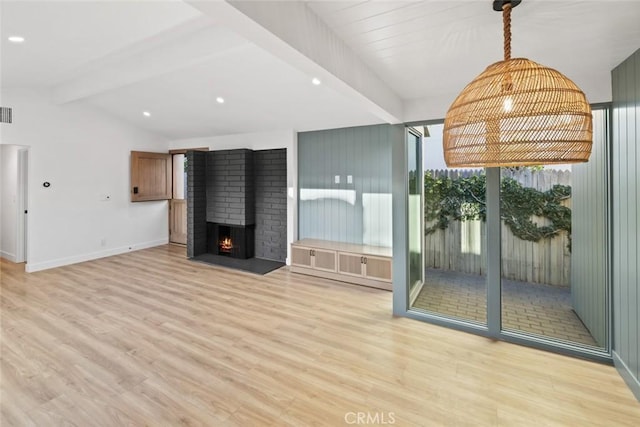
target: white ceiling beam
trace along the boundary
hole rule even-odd
[[[403,100],[363,62],[356,53],[325,24],[304,2],[292,1],[263,2],[259,1],[210,1],[186,0],[186,2],[213,19],[287,63],[312,77],[317,77],[326,85],[360,104],[368,111],[388,123],[399,123],[403,121]]]
[[[438,94],[422,98],[409,99],[405,101],[405,122],[414,122],[416,121],[444,119],[447,111],[458,94]]]
[[[224,28],[217,26],[207,17],[199,17],[150,38],[128,46],[121,50],[90,62],[81,69],[76,71],[72,77],[66,81],[58,84],[52,88],[52,100],[59,104],[75,101],[181,69],[193,66],[211,59],[251,47],[249,42]]]

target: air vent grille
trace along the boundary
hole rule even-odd
[[[0,107],[0,123],[12,123],[12,109],[7,107]]]

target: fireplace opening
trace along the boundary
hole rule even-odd
[[[207,223],[207,251],[213,254],[245,259],[254,257],[255,235],[254,225],[241,226],[213,223]]]
[[[219,225],[218,231],[219,235],[218,239],[219,253],[221,255],[226,255],[230,256],[232,254],[234,246],[233,245],[233,241],[231,235],[231,228],[227,226],[223,226]]]

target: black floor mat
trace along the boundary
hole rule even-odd
[[[207,253],[196,256],[192,260],[209,264],[232,268],[257,274],[263,275],[279,268],[285,265],[284,263],[275,261],[257,258],[243,259],[232,258],[225,256],[210,254]]]

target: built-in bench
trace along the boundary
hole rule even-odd
[[[291,244],[291,271],[341,281],[388,290],[392,290],[392,248],[362,245],[313,239],[302,239]]]

